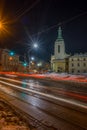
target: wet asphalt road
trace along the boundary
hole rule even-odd
[[[86,106],[87,100],[87,87],[83,85],[83,87],[78,85],[79,84],[69,84],[57,82],[55,82],[44,80],[26,79],[25,78],[19,79],[11,79],[10,77],[10,80],[4,79],[0,77],[0,89],[13,96],[20,99],[25,102],[26,102],[32,106],[33,106],[47,115],[49,118],[48,117],[49,122],[54,124],[56,128],[61,128],[59,129],[63,130],[67,128],[69,130],[86,130],[87,128],[87,104]],[[12,86],[13,85],[15,86]],[[21,89],[22,88],[24,89]],[[53,121],[50,121],[51,120]]]

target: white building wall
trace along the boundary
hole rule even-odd
[[[69,73],[76,73],[74,74],[81,73],[87,73],[87,55],[81,55],[79,54],[78,56],[76,55],[69,57]]]
[[[55,46],[54,49],[55,47],[54,51],[55,59],[64,59],[65,57],[65,45],[63,40],[61,41],[57,41],[55,42]],[[60,52],[58,52],[58,46],[60,46]]]

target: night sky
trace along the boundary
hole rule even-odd
[[[58,24],[59,25],[60,23],[63,31],[63,35],[65,43],[66,48],[66,52],[71,54],[78,53],[83,52],[81,53],[87,52],[87,12],[86,1],[62,0],[0,0],[0,21],[3,22],[3,25],[5,29],[0,30],[0,48],[7,48],[12,50],[16,53],[22,55],[26,53],[26,52],[38,58],[46,61],[50,61],[50,57],[54,52],[54,43],[57,37]],[[37,42],[39,47],[35,50],[32,46],[33,42]]]

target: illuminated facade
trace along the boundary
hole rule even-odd
[[[81,73],[87,73],[87,53],[83,53],[85,54],[76,54],[70,57],[69,58],[69,73],[76,73],[74,74]]]
[[[72,55],[72,56],[65,53],[65,46],[64,39],[62,37],[62,32],[61,27],[59,27],[58,32],[58,36],[56,42],[55,40],[54,51],[54,55],[51,56],[51,69],[55,72],[66,72],[76,74],[83,73],[87,73],[87,53],[81,54],[83,53],[77,54]]]
[[[67,62],[67,58],[70,56],[67,54],[66,55],[65,49],[65,45],[64,40],[62,36],[62,32],[61,27],[59,27],[58,32],[58,36],[55,42],[54,49],[54,55],[51,56],[51,67],[53,71],[58,72],[66,72],[68,67],[66,66],[68,66]]]
[[[17,55],[12,55],[14,54],[10,55],[10,51],[7,49],[0,49],[0,70],[3,71],[16,71],[14,72],[18,71],[19,65],[19,56]]]

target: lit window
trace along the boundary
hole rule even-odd
[[[11,57],[9,57],[10,62],[13,58]]]

